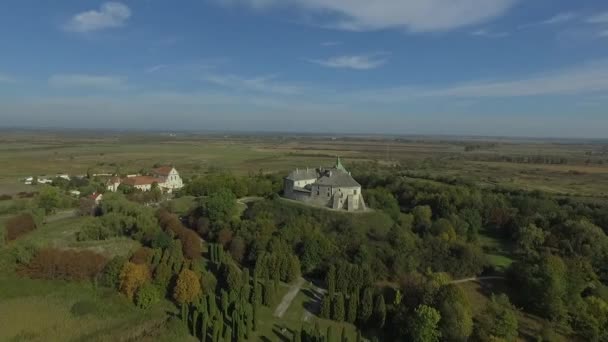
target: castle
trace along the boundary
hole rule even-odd
[[[338,156],[335,166],[330,168],[306,169],[297,169],[289,174],[284,180],[284,197],[290,199],[300,201],[317,206],[332,208],[336,210],[357,211],[362,211],[367,209],[361,191],[361,185],[353,179],[350,173],[344,168]]]

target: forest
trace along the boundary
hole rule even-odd
[[[403,168],[364,163],[353,165],[353,175],[362,186],[370,212],[352,214],[308,207],[281,199],[281,177],[276,174],[252,174],[244,176],[218,171],[192,178],[176,197],[193,198],[189,211],[177,213],[173,200],[155,205],[132,189],[123,189],[123,193],[106,193],[99,207],[93,210],[91,201],[81,201],[79,213],[87,218],[75,236],[78,241],[100,241],[122,236],[140,242],[140,247],[129,255],[109,258],[93,252],[64,250],[52,247],[20,249],[14,253],[13,267],[21,277],[91,282],[119,292],[144,311],[164,300],[171,301],[177,310],[174,318],[182,321],[189,334],[201,341],[245,341],[260,337],[261,308],[277,306],[281,284],[292,284],[302,277],[323,289],[323,296],[311,311],[321,319],[352,324],[358,329],[354,339],[334,325],[322,330],[317,323],[303,323],[276,334],[284,341],[320,341],[511,341],[521,338],[518,316],[523,312],[539,317],[544,323],[532,338],[539,341],[581,340],[600,341],[608,339],[608,240],[604,227],[608,227],[608,205],[600,202],[539,192],[477,186],[457,178],[439,179],[416,175]],[[457,280],[485,276],[503,279],[505,291],[489,295],[484,308],[474,308]],[[7,221],[7,243],[36,230],[40,220],[33,212],[23,212]],[[490,236],[511,247],[510,262],[505,268],[492,262],[482,241]],[[37,195],[40,206],[50,211],[65,204],[48,188]],[[256,199],[242,206],[238,199],[247,197]]]

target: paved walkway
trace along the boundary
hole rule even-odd
[[[458,284],[462,283],[479,281],[494,280],[504,280],[505,278],[506,277],[498,276],[487,276],[485,277],[477,277],[465,278],[457,280],[454,280],[449,283],[454,284]]]
[[[305,279],[300,277],[297,281],[293,283],[293,284],[287,293],[282,299],[280,304],[277,307],[274,312],[274,317],[281,318],[285,313],[297,295],[301,288],[305,284]]]

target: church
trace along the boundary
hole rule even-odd
[[[317,206],[330,208],[336,210],[345,210],[350,212],[367,210],[361,191],[361,186],[343,166],[338,156],[335,166],[327,168],[307,169],[297,169],[291,172],[284,180],[284,197],[290,199]]]

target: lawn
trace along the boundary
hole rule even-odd
[[[162,302],[148,311],[139,310],[125,297],[110,289],[96,288],[88,283],[81,283],[21,278],[11,275],[1,275],[0,280],[0,341],[108,341],[125,340],[131,337],[139,337],[145,335],[156,335],[161,337],[169,332],[165,331],[166,311],[174,308],[169,302]]]
[[[335,340],[339,340],[343,328],[346,328],[347,334],[349,341],[355,341],[356,335],[356,328],[351,324],[338,322],[322,319],[316,316],[317,308],[315,304],[315,298],[313,289],[313,285],[307,282],[302,288],[289,307],[281,319],[273,317],[275,307],[271,308],[265,307],[261,307],[259,314],[260,327],[257,334],[260,341],[291,341],[294,330],[304,328],[311,330],[318,324],[323,335],[325,335],[328,326],[332,326]],[[288,288],[282,285],[280,298],[287,292]],[[285,327],[285,333],[281,332]],[[281,300],[277,300],[277,305],[280,301]]]
[[[513,262],[512,250],[514,248],[504,239],[499,238],[495,233],[490,231],[487,229],[482,229],[479,233],[479,242],[491,265],[499,272],[504,272]]]
[[[131,239],[125,237],[113,238],[107,240],[97,241],[76,241],[76,234],[82,227],[85,222],[92,219],[91,217],[72,217],[47,223],[43,225],[39,228],[15,241],[6,245],[7,250],[19,245],[29,244],[39,248],[44,247],[86,249],[111,257],[118,255],[127,255],[139,247],[139,243]]]

